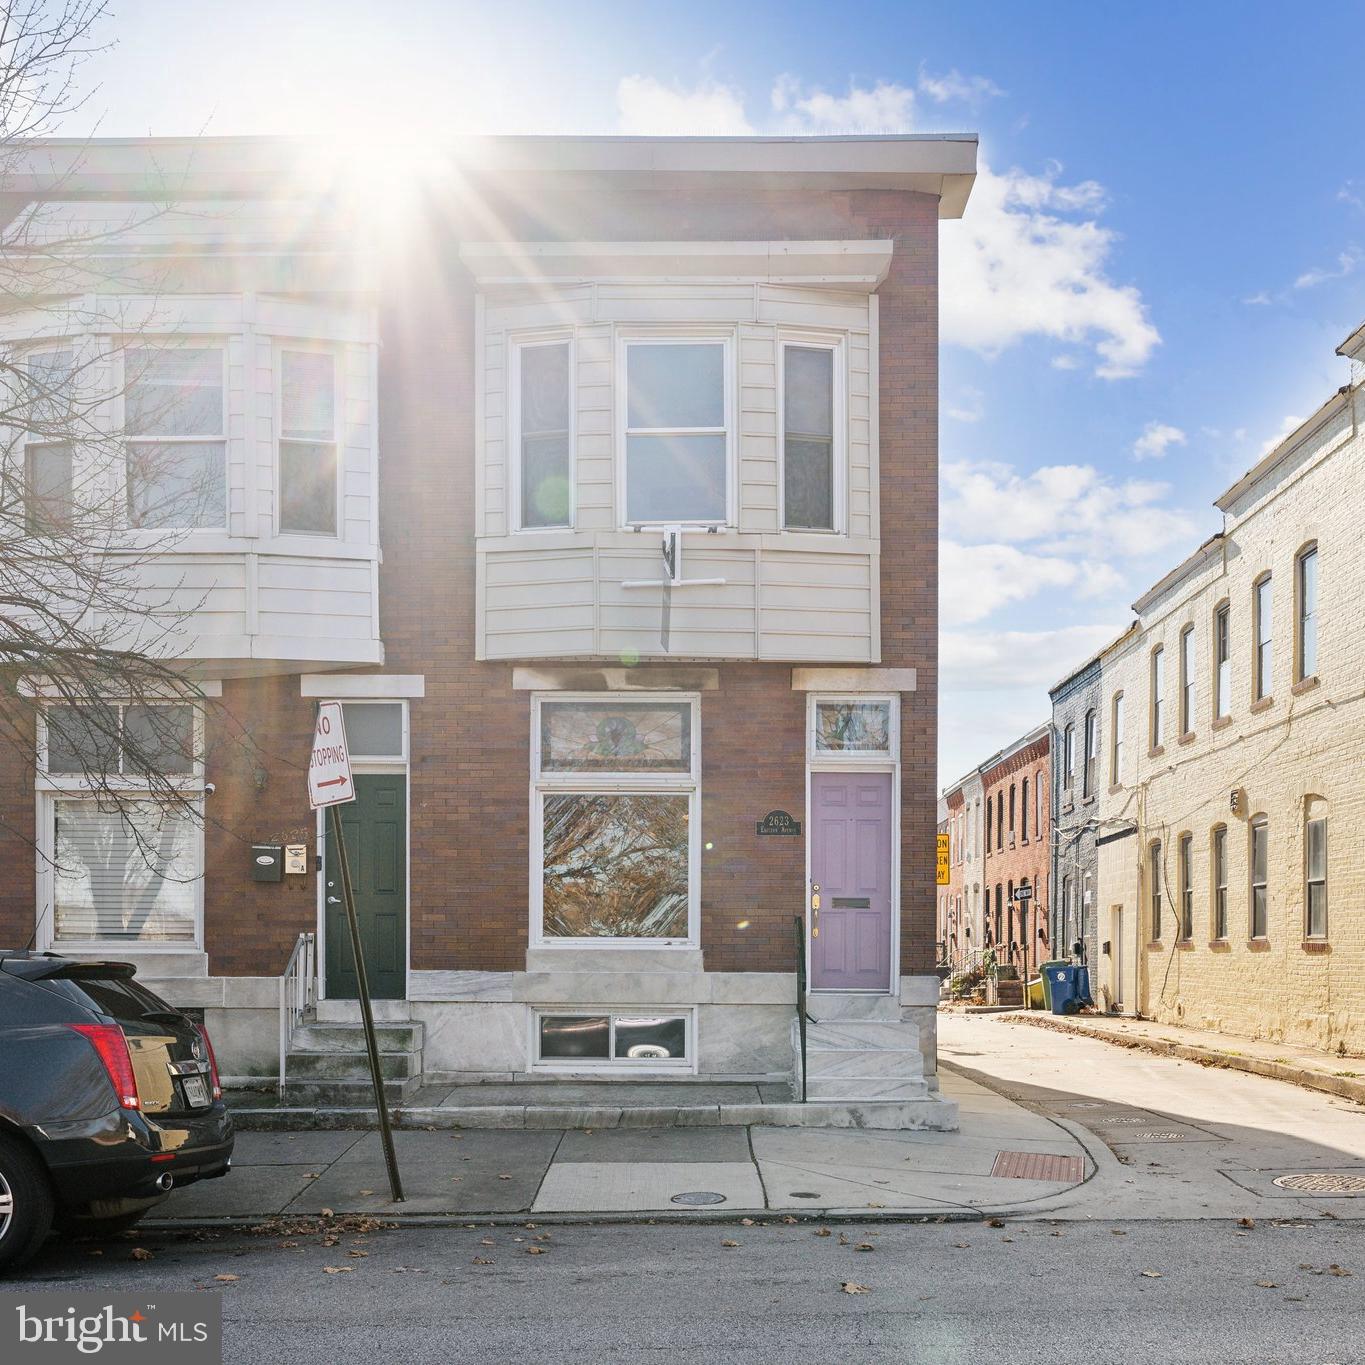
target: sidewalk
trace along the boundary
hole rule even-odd
[[[1123,1016],[1099,1015],[1056,1016],[1039,1011],[1022,1011],[1000,1016],[1012,1023],[1023,1023],[1067,1033],[1103,1039],[1113,1044],[1219,1067],[1257,1074],[1365,1103],[1365,1058],[1336,1057],[1302,1046],[1241,1038],[1237,1036]]]
[[[820,1217],[978,1219],[987,1214],[1041,1212],[1095,1172],[1085,1149],[1067,1129],[958,1074],[942,1075],[943,1091],[960,1105],[961,1129],[956,1132],[717,1126],[556,1130],[476,1129],[396,1132],[395,1143],[407,1200],[391,1203],[378,1134],[356,1130],[239,1133],[230,1175],[175,1192],[147,1221],[147,1227],[201,1226],[349,1215],[440,1223],[535,1218],[550,1220],[806,1214]]]

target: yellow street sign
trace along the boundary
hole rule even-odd
[[[936,857],[937,885],[943,886],[950,884],[949,835],[942,833],[936,835]]]

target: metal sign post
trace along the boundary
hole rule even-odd
[[[1021,907],[1021,921],[1020,930],[1023,976],[1023,992],[1026,1011],[1032,1009],[1029,987],[1029,969],[1028,965],[1030,944],[1030,936],[1028,930],[1028,911],[1033,892],[1029,884],[1025,879],[1015,890],[1014,894]]]
[[[357,989],[387,1171],[393,1202],[405,1202],[398,1166],[386,1098],[349,865],[340,818],[340,806],[356,799],[346,742],[342,707],[339,701],[323,701],[319,707],[309,771],[309,792],[312,809],[328,808],[330,834],[335,843],[344,904],[357,982]]]

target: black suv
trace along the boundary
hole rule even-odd
[[[134,982],[135,967],[119,962],[81,962],[55,955],[0,949],[0,1273],[21,1263],[37,1250],[53,1225],[107,1234],[130,1226],[177,1186],[227,1174],[233,1143],[232,1123],[222,1099],[216,1064],[206,1032],[189,1017]]]

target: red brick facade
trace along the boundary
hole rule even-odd
[[[387,655],[383,672],[424,676],[425,696],[410,703],[411,966],[416,969],[521,970],[528,941],[529,694],[513,690],[511,665],[475,661],[474,291],[456,250],[461,235],[487,237],[489,217],[463,223],[436,210],[426,240],[393,253],[380,292],[380,625]],[[933,880],[937,714],[937,200],[911,192],[721,191],[692,187],[628,193],[604,183],[583,185],[556,209],[553,233],[526,208],[497,207],[510,234],[534,239],[866,237],[895,239],[890,276],[880,288],[880,403],[881,667],[917,669],[917,690],[902,697],[901,972],[922,974],[933,968],[936,895]],[[801,811],[805,801],[805,695],[792,690],[790,664],[720,664],[718,690],[702,695],[702,947],[710,970],[788,971],[793,968],[792,919],[804,906],[804,840],[755,838],[755,820],[772,808]],[[275,976],[283,969],[296,934],[316,926],[315,877],[252,882],[248,844],[308,841],[311,869],[314,839],[303,779],[314,708],[295,675],[226,682],[209,727],[205,902],[205,942],[211,974]],[[27,942],[34,918],[32,777],[12,767],[0,776],[3,811],[0,851],[10,872],[0,887],[0,942]]]

